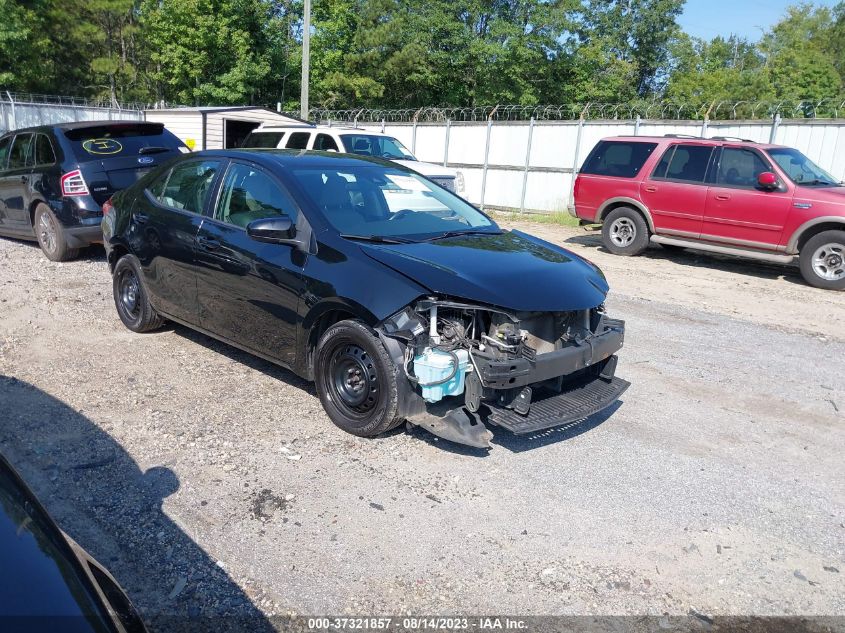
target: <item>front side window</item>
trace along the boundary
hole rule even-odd
[[[9,160],[8,169],[16,169],[25,167],[30,149],[32,138],[32,134],[25,134],[16,136],[12,145]]]
[[[318,134],[315,140],[313,150],[329,151],[339,151],[337,144],[331,136],[327,134]]]
[[[412,153],[399,141],[392,137],[367,134],[344,134],[341,138],[347,153],[351,153],[368,156],[373,156],[393,160],[399,159],[404,160],[416,160]]]
[[[771,171],[771,169],[756,152],[750,149],[726,147],[722,149],[716,181],[719,186],[756,188],[758,184],[758,177],[760,173]]]
[[[189,211],[197,214],[202,213],[215,176],[220,166],[219,161],[185,161],[178,164],[171,169],[169,173],[164,175],[164,180],[154,182],[149,189],[150,193],[162,204],[171,208]]]
[[[215,219],[244,228],[252,221],[282,215],[287,215],[296,222],[296,206],[287,194],[268,174],[249,165],[234,163],[227,171],[214,215]]]
[[[293,149],[302,150],[306,149],[311,136],[309,132],[296,132],[289,135],[286,147],[288,149]]]
[[[823,186],[840,185],[839,180],[818,166],[797,149],[789,148],[772,148],[766,151],[769,155],[795,184],[806,186]]]
[[[7,137],[0,140],[0,169],[5,169],[6,167],[9,151],[11,145],[12,137]]]
[[[632,178],[638,175],[642,167],[656,147],[656,143],[650,143],[631,141],[600,141],[586,160],[579,173],[586,174],[627,178]]]
[[[475,208],[448,191],[432,183],[415,173],[378,165],[366,165],[314,167],[294,170],[294,174],[306,195],[325,218],[340,233],[360,236],[399,237],[411,239],[426,239],[450,232],[499,232],[497,225]]]
[[[687,144],[680,144],[672,147],[664,154],[652,177],[656,179],[663,179],[681,181],[693,183],[704,183],[710,158],[713,150],[712,146]]]

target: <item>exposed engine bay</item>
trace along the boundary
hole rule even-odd
[[[420,300],[382,323],[383,334],[402,342],[402,366],[405,376],[425,405],[409,412],[408,419],[413,423],[436,416],[445,425],[458,426],[457,440],[455,429],[433,428],[432,424],[420,423],[436,434],[465,443],[488,446],[491,435],[483,422],[504,427],[516,433],[526,433],[584,418],[611,404],[629,384],[614,377],[616,365],[615,353],[624,343],[624,322],[608,318],[603,305],[587,310],[564,312],[511,312],[502,309],[434,298]],[[473,435],[468,442],[465,435],[469,429]]]

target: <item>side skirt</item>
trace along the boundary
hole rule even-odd
[[[689,240],[677,237],[671,237],[659,235],[652,235],[650,239],[652,243],[672,245],[708,252],[745,257],[773,263],[784,264],[790,264],[794,262],[796,256],[766,252],[745,248],[719,245],[695,240]]]

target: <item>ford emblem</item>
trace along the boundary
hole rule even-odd
[[[139,164],[152,164],[154,161],[154,159],[150,157],[140,157],[137,159]]]

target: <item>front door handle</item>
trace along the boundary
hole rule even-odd
[[[200,248],[211,251],[219,249],[221,245],[219,241],[212,238],[198,237],[197,242]]]
[[[727,194],[717,194],[715,197],[716,200],[723,201],[727,201],[731,199],[731,196]]]
[[[133,217],[137,223],[143,224],[148,222],[149,218],[148,216],[140,213],[134,213]]]
[[[28,178],[26,175],[22,175],[21,178],[20,182],[23,184],[26,184],[28,180]]]
[[[645,187],[645,191],[653,193],[653,192],[657,192],[658,188],[655,186],[651,185]]]

